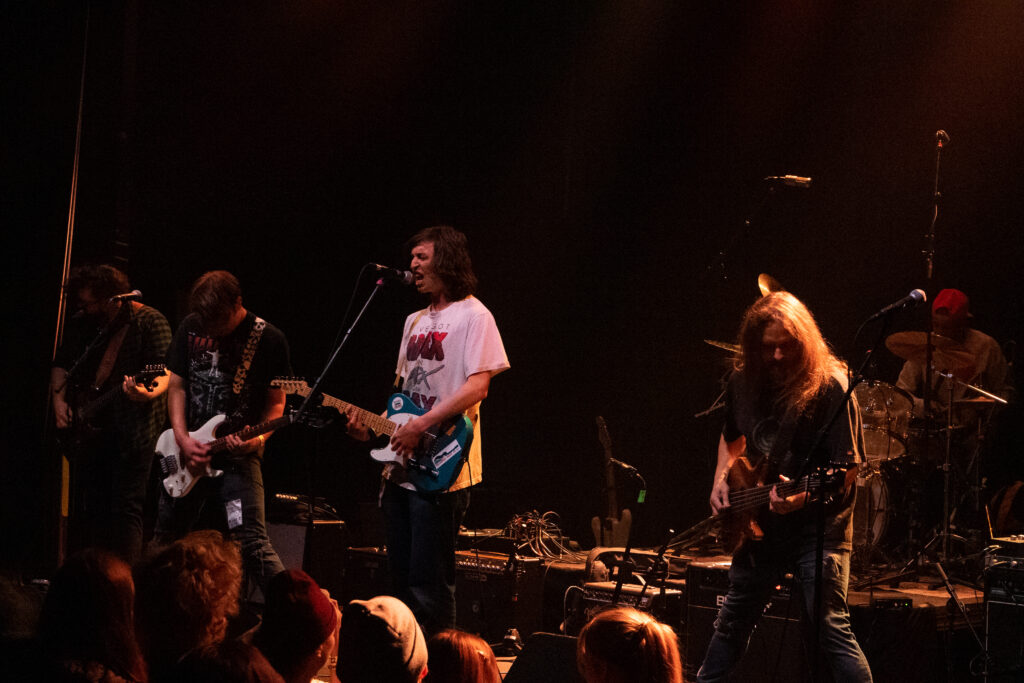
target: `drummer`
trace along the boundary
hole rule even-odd
[[[951,363],[950,373],[960,382],[954,382],[952,397],[955,404],[979,397],[967,384],[978,387],[1005,398],[1009,395],[1008,365],[999,345],[992,337],[969,326],[972,316],[969,310],[969,299],[961,290],[944,288],[935,298],[932,307],[932,331],[956,344],[946,346],[948,352],[940,351],[935,354],[940,357],[943,353],[960,358],[970,358],[970,363]],[[904,363],[896,385],[914,395],[914,416],[924,417],[923,395],[924,383],[924,362],[918,357]],[[949,378],[940,373],[942,362],[934,362],[931,377],[930,401],[933,415],[945,414],[950,396]]]

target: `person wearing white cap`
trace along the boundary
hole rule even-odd
[[[378,596],[367,600],[353,600],[344,608],[340,632],[337,676],[342,683],[414,683],[426,677],[428,654],[424,635],[411,611],[402,601],[390,596]]]

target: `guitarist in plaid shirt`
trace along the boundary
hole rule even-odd
[[[69,539],[71,551],[87,546],[99,546],[116,553],[130,563],[138,559],[143,544],[143,507],[155,442],[165,422],[168,376],[159,376],[149,389],[136,385],[132,377],[147,365],[163,363],[172,337],[166,318],[154,308],[133,301],[110,299],[131,291],[129,280],[120,270],[108,265],[75,267],[66,285],[66,294],[80,309],[68,322],[63,343],[57,353],[51,371],[52,399],[57,429],[76,431],[71,453],[73,497]],[[75,403],[88,398],[89,386],[96,384],[99,377],[99,391],[121,390],[114,400],[87,425],[74,424]],[[106,335],[92,349],[69,382],[68,372],[100,330],[109,324]],[[95,433],[85,436],[92,427]]]

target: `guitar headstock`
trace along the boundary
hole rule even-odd
[[[600,415],[596,417],[596,422],[598,429],[598,437],[603,447],[607,453],[610,453],[612,449],[611,439],[604,418]]]
[[[287,394],[296,394],[305,397],[309,395],[312,390],[304,379],[292,377],[293,378],[276,378],[271,381],[271,387],[283,390]]]
[[[144,367],[143,370],[134,377],[136,384],[140,385],[151,391],[155,387],[156,379],[167,374],[166,367],[164,364],[149,364]]]

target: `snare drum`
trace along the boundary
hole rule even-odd
[[[902,389],[883,382],[870,381],[859,384],[854,390],[861,412],[865,450],[864,455],[867,462],[874,463],[902,457],[907,453],[906,441],[913,408],[913,397]]]

